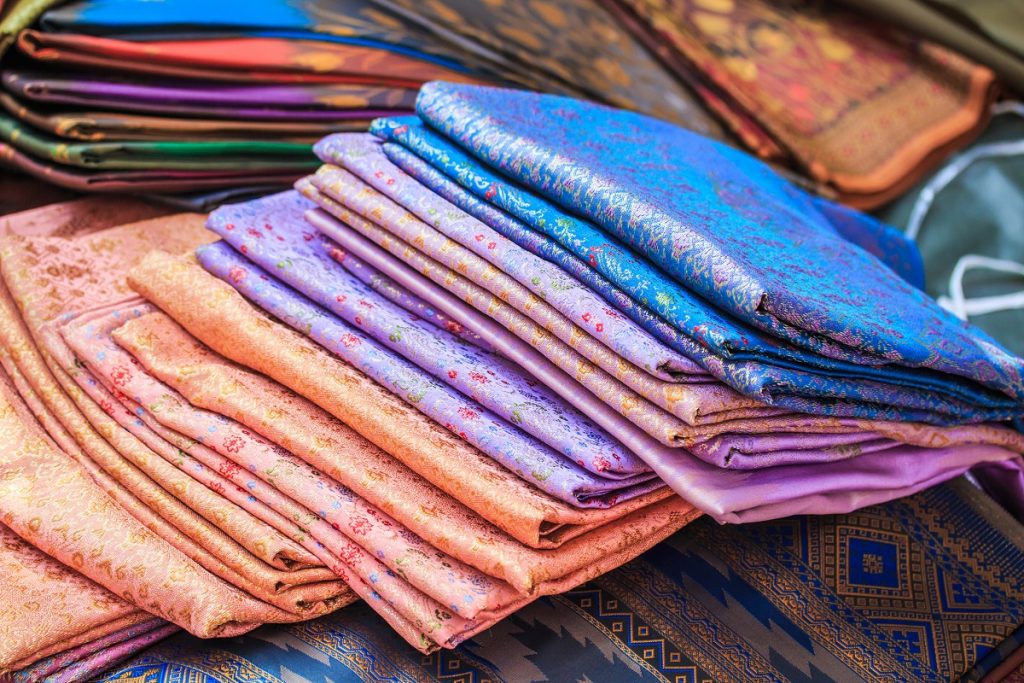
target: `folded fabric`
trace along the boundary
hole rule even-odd
[[[434,394],[458,401],[454,394],[423,375],[423,370],[476,402],[434,416],[476,414],[459,429],[474,431],[474,423],[494,423],[484,431],[509,436],[508,453],[494,456],[503,463],[517,463],[514,469],[541,489],[565,476],[597,486],[598,480],[578,471],[574,464],[602,477],[618,480],[622,488],[638,483],[636,475],[649,479],[649,469],[613,439],[531,377],[498,356],[466,344],[449,333],[416,319],[374,292],[330,258],[321,237],[311,234],[302,214],[315,205],[292,191],[243,204],[226,207],[212,213],[207,225],[240,254],[219,244],[197,250],[198,261],[269,312],[282,311],[282,319],[304,320],[302,331],[307,331],[317,305],[335,315],[323,315],[324,324],[339,330],[307,333],[318,340],[347,339],[340,349],[331,349],[381,383],[399,388],[402,395],[415,397],[415,405],[429,414],[427,395]],[[533,436],[557,451],[553,453],[523,436]],[[586,503],[586,495],[572,497],[569,502]],[[235,266],[251,272],[251,277],[234,270]],[[274,281],[292,286],[294,294]],[[532,462],[516,462],[531,457],[540,458]],[[493,420],[495,414],[509,424]],[[612,503],[623,495],[612,494]]]
[[[643,459],[678,494],[708,514],[725,522],[754,521],[810,511],[821,514],[849,510],[906,495],[951,478],[971,467],[1015,514],[1022,515],[1020,500],[1024,500],[1024,469],[1020,456],[996,443],[1008,443],[998,437],[995,443],[929,450],[910,447],[891,448],[829,463],[774,467],[744,472],[725,470],[703,462],[681,449],[667,447],[655,441],[594,394],[582,390],[577,378],[564,372],[543,355],[488,317],[499,301],[492,295],[476,298],[463,279],[451,270],[414,258],[415,248],[339,209],[338,214],[357,227],[354,231],[320,209],[306,214],[312,225],[350,252],[396,280],[418,296],[472,328],[501,353],[538,378]],[[458,297],[446,290],[461,285]],[[1004,430],[1002,439],[1013,431]],[[317,202],[331,203],[326,197]]]
[[[0,614],[3,626],[2,649],[0,653],[0,675],[9,674],[47,659],[82,647],[141,625],[150,629],[167,623],[155,618],[33,547],[7,528],[0,526],[0,562],[4,568],[5,583],[0,592]],[[68,657],[69,664],[80,657]],[[9,404],[6,411],[14,411]]]
[[[378,140],[368,135],[330,135],[313,148],[322,161],[342,167],[399,205],[412,211],[421,221],[430,222],[437,231],[500,271],[515,279],[534,296],[553,307],[571,319],[572,336],[593,337],[629,363],[663,381],[708,380],[707,372],[692,360],[667,347],[634,323],[611,309],[599,296],[556,265],[534,255],[512,243],[486,225],[462,212],[426,187],[404,174],[385,157]],[[324,185],[331,184],[331,175],[325,172]],[[505,288],[517,286],[508,283],[496,285]],[[392,206],[380,199],[381,206]],[[365,194],[373,191],[366,187]]]
[[[112,333],[116,343],[134,355],[149,373],[166,383],[197,408],[224,415],[251,430],[231,457],[251,457],[261,434],[272,443],[285,444],[298,459],[356,493],[441,552],[509,584],[524,595],[556,592],[569,581],[595,575],[596,567],[636,542],[620,538],[613,522],[556,548],[550,542],[544,550],[530,549],[490,525],[455,498],[443,492],[390,455],[365,440],[327,412],[271,380],[212,353],[163,314],[153,314],[130,321]],[[486,607],[478,600],[461,599],[452,609],[469,616]],[[288,486],[288,478],[298,470],[278,467],[271,470],[275,485]],[[632,519],[657,522],[658,509],[636,509]],[[683,518],[693,518],[688,506],[680,507],[678,501],[665,504],[685,513]],[[445,581],[425,590],[449,590]],[[638,538],[647,538],[657,525],[649,526]],[[374,526],[380,517],[371,515],[366,524]],[[358,534],[364,522],[349,526]],[[344,460],[333,456],[335,451],[344,451]],[[224,438],[225,445],[239,442]]]
[[[456,243],[411,218],[402,208],[381,201],[375,192],[336,169],[322,168],[312,182],[346,200],[362,214],[357,217],[308,187],[307,180],[300,183],[318,203],[378,243],[386,246],[390,237],[363,217],[370,216],[393,231],[393,235],[401,240],[400,256],[424,273],[435,273],[433,279],[499,322],[521,340],[531,344],[558,367],[577,378],[599,398],[666,445],[683,446],[702,459],[722,467],[755,468],[802,462],[833,461],[905,443],[923,446],[946,446],[978,443],[999,444],[1024,453],[1024,439],[1013,430],[993,425],[940,428],[927,425],[793,415],[775,415],[770,410],[758,416],[758,409],[730,410],[714,414],[725,388],[706,383],[669,386],[664,392],[689,410],[677,414],[696,426],[675,423],[659,429],[656,408],[620,385],[614,379],[572,353],[559,350],[545,332],[558,329],[558,323],[534,315],[551,298],[522,297],[517,308],[544,326],[517,319],[505,301],[515,303],[514,292],[519,283],[509,282],[495,266],[460,251]],[[384,191],[411,204],[408,198],[418,196],[417,189],[392,168],[373,166],[362,170]],[[440,206],[430,199],[430,208],[419,207],[420,214],[454,238],[453,222],[459,219],[457,208]],[[480,243],[479,251],[498,253],[499,236],[479,232],[487,229],[477,223],[463,238],[465,244]],[[613,357],[602,366],[622,378],[627,362]],[[579,349],[587,335],[580,329],[560,337]],[[536,284],[543,269],[539,264],[524,271],[522,277]],[[484,284],[489,293],[463,279],[469,276]],[[427,250],[436,262],[411,247],[414,243]],[[701,421],[701,410],[711,414]]]
[[[414,88],[429,80],[474,81],[461,72],[380,48],[308,40],[251,37],[193,40],[159,41],[129,41],[79,34],[56,34],[27,29],[17,35],[18,49],[27,56],[42,63],[91,68],[95,71],[136,72],[175,77],[252,81],[360,83]]]
[[[346,270],[383,297],[417,317],[464,340],[482,349],[493,353],[494,349],[477,334],[430,305],[369,265],[353,256],[339,251],[331,251],[331,256]]]
[[[688,424],[723,421],[756,413],[763,408],[754,401],[717,384],[702,382],[693,387],[658,380],[614,353],[502,272],[419,220],[410,220],[406,210],[393,204],[346,172],[324,166],[309,183],[331,195],[331,199],[321,199],[317,190],[303,189],[319,204],[337,213],[340,209],[330,203],[333,198],[339,198],[359,213],[362,220],[344,217],[364,234],[374,233],[378,244],[392,235],[408,245],[418,244],[424,250],[416,260],[431,259],[437,263],[447,282],[458,288],[462,298],[472,295],[488,313],[501,319],[503,325],[519,337],[538,347],[564,370],[581,378],[582,384],[654,437],[674,446],[688,433]],[[374,216],[392,232],[387,232],[366,220],[364,216]],[[299,188],[307,188],[307,181],[301,181]]]
[[[879,404],[892,404],[896,399],[942,408],[942,401],[918,391],[900,392],[902,384],[946,392],[953,396],[945,422],[1011,418],[1020,414],[1022,361],[971,331],[864,251],[843,240],[804,194],[762,165],[744,155],[668,125],[625,112],[615,112],[556,97],[481,88],[428,83],[419,98],[419,113],[441,132],[465,146],[483,165],[493,165],[568,209],[579,211],[650,259],[705,301],[696,311],[718,307],[752,327],[806,350],[796,358],[804,363],[825,359],[877,382],[848,382]],[[598,133],[593,125],[576,125],[575,117],[617,131],[613,144],[594,147],[587,137]],[[857,286],[840,279],[820,279],[820,272],[857,272]],[[612,160],[624,154],[623,145],[642,158],[627,167]],[[700,160],[701,171],[677,161],[683,157]],[[751,341],[732,337],[738,349],[750,348]],[[572,198],[589,187],[592,191],[584,202]],[[488,193],[503,196],[505,185],[496,185]],[[538,119],[560,111],[540,126]],[[865,406],[861,416],[879,412]],[[748,248],[754,238],[763,248]],[[600,176],[599,187],[589,180]]]
[[[270,37],[330,42],[381,49],[427,61],[452,69],[464,71],[466,62],[474,63],[470,56],[431,37],[401,18],[366,0],[325,1],[321,0],[304,0],[286,5],[274,0],[219,2],[214,7],[190,0],[176,0],[153,5],[143,0],[89,0],[65,4],[46,12],[39,23],[44,32],[66,33],[70,32],[142,40],[159,40],[222,37]]]
[[[90,679],[164,639],[179,632],[178,627],[158,619],[153,619],[113,633],[107,636],[46,658],[13,674],[12,679],[14,683],[34,683],[41,680],[50,683],[67,683]]]
[[[124,351],[111,344],[111,327],[146,311],[144,307],[99,313],[66,331],[87,364],[130,395],[137,396],[152,412],[129,400],[136,416],[162,433],[170,431],[155,422],[176,427],[187,444],[181,446],[207,467],[234,479],[242,491],[277,512],[302,521],[310,537],[304,544],[349,581],[355,591],[370,602],[387,601],[385,616],[416,646],[428,651],[437,645],[451,646],[499,619],[529,599],[509,585],[440,552],[401,527],[395,519],[291,455],[254,435],[241,425],[206,412],[188,409],[173,393],[133,367]],[[669,534],[688,518],[665,513],[682,505],[672,501],[606,528],[559,550],[533,554],[531,566],[515,567],[529,576],[552,576],[531,586],[535,595],[564,589],[628,560]],[[531,553],[492,532],[474,535],[478,539],[489,538],[497,556],[518,562]],[[450,536],[449,522],[465,530],[481,527],[480,522],[446,517],[430,536]],[[331,457],[344,468],[353,466],[341,451],[332,449]],[[412,505],[420,510],[430,497],[416,496]],[[387,506],[395,506],[394,493],[381,498]],[[196,370],[195,364],[176,367],[178,373]],[[150,335],[149,355],[157,344]],[[163,342],[181,348],[172,338]],[[264,410],[274,410],[276,406],[264,404]],[[138,330],[130,321],[124,327]],[[346,478],[366,476],[355,472]],[[203,447],[190,439],[202,439]],[[322,456],[312,458],[319,465]]]
[[[140,428],[146,426],[195,459],[180,459],[180,467],[230,499],[249,498],[247,509],[296,540],[348,581],[358,595],[372,602],[383,600],[389,605],[383,612],[412,643],[428,651],[436,644],[452,644],[499,614],[502,609],[513,609],[526,599],[510,588],[439,553],[395,524],[394,520],[288,454],[259,439],[252,443],[251,431],[213,414],[187,410],[178,396],[134,367],[131,356],[114,344],[110,333],[127,320],[152,312],[152,306],[118,306],[85,315],[65,328],[64,334],[83,360],[109,388],[126,393],[117,399],[136,416]],[[239,457],[244,449],[250,457],[257,450],[263,456],[256,460]],[[264,473],[265,481],[247,474],[258,470]],[[322,511],[323,520],[310,510]]]
[[[277,555],[271,548],[262,548],[243,532],[248,515],[217,496],[158,455],[104,412],[103,404],[81,390],[73,378],[84,372],[50,321],[85,308],[123,297],[127,292],[123,271],[155,244],[184,249],[207,240],[200,216],[181,215],[109,230],[77,240],[5,237],[0,271],[12,297],[3,320],[4,345],[17,371],[35,396],[52,437],[95,477],[114,500],[157,532],[167,542],[222,579],[280,608],[280,613],[299,615],[322,613],[350,598],[343,585],[326,567],[271,565],[257,555]],[[24,325],[14,309],[14,301],[24,314]],[[89,295],[79,288],[88,282]]]
[[[906,499],[836,517],[798,517],[772,523],[723,527],[700,519],[629,565],[568,593],[534,603],[458,648],[425,657],[405,647],[365,605],[356,605],[322,619],[284,628],[265,628],[233,640],[201,641],[183,634],[139,656],[102,679],[104,683],[137,678],[160,683],[205,671],[244,671],[260,678],[289,678],[302,682],[376,679],[449,680],[453,671],[467,679],[533,682],[587,679],[618,683],[673,680],[799,680],[810,675],[829,681],[926,681],[977,680],[973,666],[1010,638],[1024,616],[1018,586],[1024,575],[1024,543],[1019,526],[963,480]]]
[[[369,119],[409,108],[413,91],[406,89],[371,88],[360,85],[336,84],[318,85],[234,85],[195,83],[183,86],[180,81],[162,83],[150,78],[144,83],[116,80],[83,80],[6,70],[2,73],[4,88],[20,98],[46,105],[58,105],[213,118],[233,118],[253,120],[338,122]]]
[[[682,84],[677,81],[597,3],[586,0],[538,1],[527,3],[482,3],[463,0],[441,0],[427,4],[410,0],[378,0],[377,4],[433,32],[437,37],[515,69],[547,74],[554,82],[548,91],[585,96],[662,118],[713,137],[722,137],[721,128],[707,114]]]
[[[80,192],[179,192],[194,191],[209,188],[221,188],[256,183],[287,185],[296,179],[298,172],[250,170],[203,171],[172,171],[161,169],[118,171],[85,171],[61,164],[51,164],[24,153],[10,145],[0,141],[0,163],[54,184]]]
[[[165,169],[169,171],[234,171],[250,169],[265,172],[298,172],[316,165],[307,145],[300,143],[265,141],[146,142],[136,141],[66,143],[60,139],[44,136],[11,118],[0,115],[0,138],[28,154],[61,164],[93,169],[129,170],[146,169]]]
[[[112,111],[89,111],[69,110],[58,112],[28,107],[7,93],[0,92],[0,103],[9,115],[28,125],[58,137],[79,140],[99,141],[112,139],[118,141],[135,140],[191,142],[205,140],[274,140],[283,142],[311,144],[327,133],[342,130],[363,131],[368,127],[369,120],[359,120],[340,122],[298,122],[184,118],[131,114]]]
[[[537,548],[554,547],[671,494],[662,489],[609,508],[579,509],[556,500],[522,480],[355,369],[296,332],[270,320],[246,303],[232,287],[204,272],[199,265],[164,254],[152,253],[133,270],[130,285],[217,353],[271,377],[322,408],[472,510],[524,544]],[[406,436],[410,434],[420,435],[414,441]]]
[[[105,494],[82,466],[52,444],[27,413],[20,414],[6,394],[6,386],[0,386],[0,425],[8,447],[3,451],[0,505],[7,528],[61,564],[72,568],[108,591],[106,601],[143,603],[148,612],[205,637],[243,633],[266,621],[294,621],[296,616],[258,601],[217,578],[171,546]],[[38,649],[39,641],[22,639],[42,637],[38,629],[18,631],[8,642],[16,647],[19,642],[28,648],[26,655],[48,656],[77,644],[68,633],[54,650]],[[85,583],[76,579],[75,594],[66,598],[77,601],[90,595]],[[78,616],[103,613],[103,602],[87,608],[83,603]],[[131,610],[127,626],[150,617],[137,610]],[[55,626],[53,613],[46,611],[46,625]],[[32,572],[35,582],[41,578]]]
[[[899,195],[954,148],[967,142],[983,127],[993,92],[994,74],[948,51],[824,3],[741,1],[712,7],[692,0],[618,0],[637,16],[648,41],[666,41],[677,54],[683,78],[698,79],[714,96],[705,99],[710,107],[731,111],[723,117],[729,125],[761,129],[740,134],[746,139],[768,138],[776,144],[760,145],[757,152],[789,160],[813,179],[835,190],[844,202],[859,207],[876,207]]]
[[[1017,355],[1024,354],[1024,339],[1019,333],[1024,323],[1024,218],[1024,112],[1019,103],[1007,103],[975,143],[953,158],[937,172],[879,213],[882,218],[906,231],[920,247],[927,275],[927,291],[960,318],[969,320]]]
[[[314,550],[302,547],[304,535],[301,529],[268,510],[266,504],[241,487],[232,485],[223,475],[223,463],[218,459],[183,458],[182,453],[188,451],[187,442],[171,435],[145,418],[144,410],[128,391],[132,375],[130,359],[109,342],[99,351],[94,351],[91,342],[109,340],[110,325],[119,325],[126,316],[140,315],[140,311],[114,304],[108,307],[65,316],[59,327],[60,334],[87,370],[71,374],[81,389],[95,400],[120,425],[159,455],[211,491],[207,493],[202,490],[190,496],[180,484],[176,491],[188,504],[219,526],[267,564],[280,568],[313,567],[321,564]]]
[[[478,199],[495,202],[544,234],[528,238],[530,228],[504,222],[502,213],[470,196],[460,187],[452,199],[526,248],[547,244],[546,257],[551,257],[671,347],[700,360],[718,376],[746,393],[799,411],[885,418],[929,419],[922,407],[965,413],[962,402],[951,399],[936,406],[936,398],[911,387],[879,387],[876,382],[853,380],[872,377],[859,365],[801,351],[725,316],[663,273],[593,226],[486,171],[458,148],[411,119],[375,121],[377,134],[402,140],[476,193]],[[850,228],[855,214],[824,210],[825,205],[819,202],[831,227],[845,239],[866,240],[872,251],[885,251],[888,246],[908,256],[894,260],[906,277],[914,283],[920,281],[921,263],[907,240],[891,229],[861,219],[864,230]],[[385,153],[420,181],[452,196],[441,175],[395,145],[384,145]],[[933,390],[956,393],[957,388],[922,377],[920,372],[903,373],[898,379]],[[829,369],[828,378],[800,369],[804,365]],[[898,412],[879,405],[880,393],[886,402],[904,407]],[[870,401],[868,406],[858,405],[855,400]],[[629,295],[614,287],[619,284]]]
[[[657,351],[629,349],[642,332],[618,328],[622,315],[559,269],[517,246],[413,180],[383,157],[379,146],[358,135],[329,136],[316,147],[322,158],[345,164],[347,169],[403,207],[393,206],[340,172],[323,167],[312,182],[387,227],[408,244],[416,244],[463,275],[474,279],[504,301],[516,305],[515,291],[528,287],[539,300],[529,294],[519,295],[517,309],[557,335],[560,323],[535,314],[548,304],[571,316],[579,326],[558,336],[583,351],[589,331],[627,358],[658,360]],[[721,402],[722,389],[702,383],[694,387],[667,387],[664,393],[689,409],[676,414],[698,426],[678,428],[665,444],[686,446],[694,455],[719,466],[747,469],[793,463],[837,460],[888,447],[900,442],[923,446],[981,443],[1002,444],[1024,453],[1024,440],[1014,431],[995,426],[971,426],[951,429],[865,420],[849,420],[793,414],[782,416],[767,408],[728,411],[700,417]],[[530,343],[546,335],[537,327],[512,326],[508,329]],[[628,360],[611,358],[603,367],[621,378]],[[620,410],[627,401],[615,395],[609,395],[594,391]],[[418,223],[403,212],[406,207],[439,232]],[[490,304],[487,312],[493,316],[500,305]],[[572,374],[576,366],[559,365]],[[546,354],[557,365],[560,357]],[[461,251],[457,244],[480,256]],[[517,278],[510,282],[504,271]],[[655,438],[665,438],[655,430]],[[600,364],[601,355],[592,358]]]

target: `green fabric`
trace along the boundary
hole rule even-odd
[[[0,115],[0,139],[33,156],[71,166],[106,170],[157,169],[175,170],[256,169],[274,170],[316,168],[318,163],[309,145],[300,143],[263,141],[146,142],[142,141],[79,143],[69,143],[39,133],[8,116]]]
[[[62,0],[15,0],[7,9],[0,20],[0,58],[13,43],[17,35],[21,30],[30,26],[41,15],[48,9],[62,2]]]
[[[939,192],[921,224],[917,239],[925,264],[927,291],[937,298],[950,296],[950,278],[959,259],[968,253],[1024,264],[1024,155],[976,160]],[[1024,355],[1024,308],[971,317],[970,321],[980,327],[1018,355]],[[1024,277],[987,270],[967,271],[963,284],[965,298],[970,299],[1024,291]],[[961,155],[993,143],[1009,141],[1024,141],[1024,119],[1010,112],[995,117],[986,132]],[[914,206],[930,178],[921,183],[903,197],[879,212],[879,217],[895,226],[906,229]]]
[[[1024,57],[1024,3],[1019,0],[930,0],[935,4],[964,16],[970,20],[982,31],[1008,49]]]

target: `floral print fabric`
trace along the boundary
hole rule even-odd
[[[430,84],[423,89],[417,111],[432,126],[475,158],[477,166],[488,166],[515,179],[563,207],[584,214],[609,235],[638,250],[691,290],[699,309],[721,309],[787,352],[791,345],[801,366],[836,368],[851,375],[850,381],[787,373],[788,393],[849,396],[861,403],[833,408],[864,417],[910,417],[945,422],[1011,418],[1019,414],[1020,362],[968,330],[868,254],[846,242],[805,195],[751,158],[669,125],[552,96],[534,96],[495,89]],[[844,280],[821,280],[814,274],[838,268],[843,272],[864,273],[871,286],[852,287]],[[642,155],[639,163],[627,167],[613,162],[625,145]],[[762,376],[730,382],[747,393],[767,380]],[[588,139],[599,130],[613,132],[608,145]],[[948,374],[942,387],[918,366]],[[677,163],[683,157],[697,159],[706,173]],[[910,390],[906,386],[946,391],[947,398]],[[488,188],[494,198],[513,185],[506,181]],[[612,200],[612,191],[621,191],[626,204]],[[829,407],[808,405],[805,412],[821,412]],[[764,248],[749,249],[752,238]],[[870,296],[877,289],[893,296]],[[715,373],[712,362],[697,358]],[[741,337],[737,349],[751,345]],[[901,330],[898,340],[887,331]]]
[[[870,501],[889,501],[972,469],[1020,515],[1020,501],[1024,495],[1024,469],[1019,455],[1000,445],[1014,442],[1010,430],[997,431],[991,444],[941,448],[927,451],[912,447],[897,447],[868,452],[833,463],[803,464],[741,472],[725,470],[703,462],[682,450],[660,445],[595,396],[580,391],[577,381],[521,340],[507,334],[487,316],[495,307],[467,296],[464,302],[446,289],[459,280],[456,274],[439,272],[436,264],[414,261],[415,250],[335,204],[332,210],[358,229],[348,227],[321,210],[306,215],[312,224],[348,250],[397,280],[430,303],[467,322],[501,352],[538,377],[544,377],[548,386],[564,397],[576,400],[578,408],[643,458],[680,496],[721,521],[733,522],[769,519],[800,511],[823,513],[855,507]],[[326,206],[334,202],[323,196],[316,201]]]
[[[302,213],[314,205],[293,191],[217,211],[210,217],[209,226],[256,265],[260,266],[351,325],[474,400],[591,472],[614,478],[649,472],[642,462],[537,381],[503,359],[460,341],[447,332],[413,318],[369,289],[331,258],[324,237],[311,230]],[[247,278],[228,270],[228,280],[246,292]],[[542,455],[550,464],[542,467],[539,463],[528,465],[548,474],[558,460]],[[361,343],[353,340],[343,346],[352,351],[360,349]],[[198,256],[204,265],[210,262],[202,249]]]
[[[192,261],[154,252],[137,265],[129,277],[132,288],[166,312],[204,344],[224,356],[271,377],[326,410],[441,489],[523,543],[534,548],[552,548],[671,495],[664,488],[608,508],[582,509],[562,503],[526,482],[343,361],[299,333],[269,319],[245,301],[230,285],[213,277]]]

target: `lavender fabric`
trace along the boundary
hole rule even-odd
[[[515,279],[625,360],[659,378],[668,381],[687,381],[694,374],[700,382],[710,379],[706,372],[692,360],[668,348],[613,307],[589,288],[556,265],[536,256],[495,232],[492,228],[460,210],[414,179],[403,173],[386,158],[376,137],[363,134],[337,134],[323,138],[313,149],[322,160],[345,168],[386,196],[409,209],[421,220],[433,226],[451,239],[472,251]]]
[[[484,315],[319,208],[306,214],[308,222],[350,252],[432,305],[477,331],[485,340],[575,406],[647,462],[658,475],[682,497],[721,522],[752,522],[801,513],[828,514],[842,512],[901,497],[954,477],[972,468],[993,487],[1001,486],[1012,509],[1021,516],[1022,459],[1007,449],[986,445],[929,449],[901,446],[825,464],[793,465],[749,471],[726,470],[707,464],[683,450],[664,447],[598,399],[527,344]]]
[[[381,297],[330,259],[318,235],[302,222],[302,211],[311,205],[295,193],[286,193],[248,204],[224,208],[211,216],[210,226],[255,262],[251,265],[224,245],[202,248],[197,252],[203,265],[260,305],[344,358],[539,487],[575,505],[605,506],[660,486],[642,462],[554,394],[503,359],[418,319]],[[273,273],[331,311],[327,311],[264,273],[256,264],[274,269]]]
[[[494,352],[493,348],[477,334],[414,295],[364,262],[336,248],[331,257],[350,273],[376,292],[393,303],[401,307],[413,315],[489,352]]]
[[[893,366],[873,367],[881,361],[813,334],[803,334],[811,350],[777,339],[719,309],[630,250],[624,243],[593,223],[499,175],[485,163],[422,124],[414,117],[375,121],[372,131],[402,145],[385,145],[385,153],[411,175],[527,249],[559,264],[599,293],[668,346],[692,358],[735,389],[769,403],[802,412],[883,419],[909,419],[943,424],[1015,417],[1021,409],[1012,399],[972,383],[931,372]],[[844,243],[834,229],[823,220],[823,229]],[[903,289],[913,289],[890,273]],[[845,229],[843,234],[856,236],[857,231]],[[825,215],[810,207],[817,217]]]

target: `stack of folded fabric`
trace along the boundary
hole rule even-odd
[[[67,4],[24,0],[10,7],[0,27],[0,40],[11,47],[3,62],[0,122],[0,156],[15,167],[74,189],[93,191],[136,191],[175,196],[178,203],[198,209],[234,198],[283,188],[317,165],[310,144],[331,131],[365,130],[371,118],[410,112],[418,86],[429,80],[514,83],[535,89],[593,97],[686,124],[708,135],[722,133],[671,74],[601,7],[583,0],[566,3],[535,3],[507,17],[508,9],[486,6],[477,11],[480,30],[496,29],[518,49],[508,56],[430,23],[408,8],[363,0],[284,2],[280,0],[204,3],[181,0],[155,3],[144,0],[82,0]],[[553,33],[571,25],[588,29],[542,38],[513,28],[526,19]],[[420,11],[448,18],[477,3],[433,3]]]
[[[923,41],[884,22],[864,17],[834,3],[797,0],[731,0],[722,3],[697,0],[602,0],[679,78],[684,79],[740,138],[762,158],[793,166],[853,207],[875,208],[899,196],[957,147],[963,146],[984,127],[990,102],[996,93],[994,73],[939,45]],[[897,12],[914,1],[849,1],[854,5],[883,5]]]
[[[804,193],[760,162],[712,140],[642,115],[562,97],[457,83],[430,83],[417,96],[417,115],[376,120],[370,134],[333,134],[315,145],[323,166],[291,190],[199,215],[92,214],[72,239],[42,235],[37,220],[16,220],[0,243],[0,362],[11,381],[2,428],[19,437],[0,458],[0,519],[13,534],[125,602],[158,618],[144,633],[234,636],[266,623],[288,624],[328,614],[358,597],[424,656],[474,638],[545,596],[572,590],[649,552],[664,559],[677,550],[658,544],[680,531],[693,540],[683,583],[699,602],[727,587],[768,607],[788,600],[775,593],[822,581],[798,570],[780,583],[753,556],[774,549],[771,565],[810,561],[781,530],[812,527],[832,545],[835,525],[873,529],[840,541],[850,571],[832,577],[833,564],[815,569],[873,603],[881,586],[942,637],[941,649],[972,654],[922,661],[897,634],[883,655],[866,639],[856,656],[812,661],[838,676],[883,667],[895,679],[940,678],[969,671],[992,649],[1009,650],[1024,613],[1009,592],[1024,559],[1009,517],[964,481],[916,506],[890,502],[969,472],[1006,508],[1024,519],[1024,362],[938,306],[920,288],[923,267],[911,241],[880,222]],[[985,636],[961,647],[943,610],[906,595],[909,567],[925,572],[921,551],[898,545],[912,527],[917,549],[945,525],[979,530],[971,548],[1000,565],[942,563],[947,602],[991,605],[972,617]],[[834,601],[788,615],[796,660],[828,636],[799,633],[849,605]],[[712,522],[755,522],[804,513],[844,513],[877,504],[863,519],[898,518],[899,527],[848,516],[815,523],[804,518],[722,533]],[[733,640],[756,654],[750,668],[790,666],[762,649],[768,640],[749,631]],[[661,578],[651,577],[694,617],[706,611]],[[71,626],[83,644],[104,638],[84,615]],[[705,642],[685,651],[698,667],[712,667]],[[0,670],[35,665],[15,650]],[[715,537],[729,539],[718,556],[700,554]],[[711,572],[741,571],[750,590]],[[135,631],[115,636],[128,654],[139,639]],[[737,612],[718,624],[755,626]],[[854,630],[888,629],[896,615]]]
[[[417,117],[375,121],[372,136],[335,134],[316,146],[326,165],[298,187],[321,208],[306,214],[341,264],[357,258],[468,328],[547,385],[647,464],[684,499],[722,521],[751,521],[801,512],[838,512],[905,495],[972,469],[999,498],[1021,511],[1023,436],[1010,422],[1022,416],[1022,361],[945,311],[920,291],[921,265],[916,251],[899,233],[862,215],[806,195],[751,158],[707,139],[645,117],[561,98],[482,87],[433,83],[422,88]],[[253,219],[239,226],[215,215],[210,224],[226,241],[286,282],[312,272]],[[233,284],[269,310],[288,309],[255,280]],[[473,385],[435,360],[431,373],[454,389],[474,392]],[[225,274],[222,245],[200,250],[203,265]],[[302,204],[286,195],[262,203],[291,204],[296,214]]]
[[[255,680],[324,681],[504,681],[519,683],[586,680],[607,683],[794,681],[997,681],[1024,653],[1024,609],[1019,588],[1024,577],[1024,540],[1019,523],[962,479],[894,502],[844,515],[793,518],[758,524],[721,527],[708,518],[696,521],[634,562],[566,594],[539,600],[456,649],[425,656],[407,647],[365,605],[359,604],[318,620],[288,627],[267,627],[238,638],[202,641],[184,633],[116,668],[103,678],[104,683]]]

